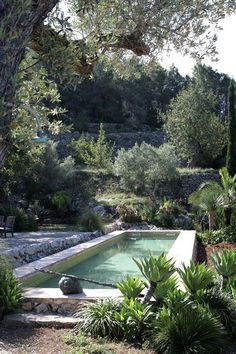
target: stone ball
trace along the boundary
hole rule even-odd
[[[82,288],[79,280],[75,278],[65,277],[65,276],[60,279],[59,284],[58,282],[59,287],[64,295],[73,294],[78,294],[83,292],[83,290]]]

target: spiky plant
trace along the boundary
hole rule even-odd
[[[225,289],[228,283],[230,278],[236,276],[236,252],[232,250],[226,249],[222,251],[211,254],[211,260],[218,274],[222,276],[223,281],[222,282],[222,288]]]
[[[166,297],[169,293],[173,293],[177,288],[177,277],[173,275],[164,282],[158,284],[153,295],[158,304],[161,304]]]
[[[156,287],[158,283],[165,282],[175,271],[174,263],[170,259],[169,260],[163,252],[158,258],[157,258],[152,255],[148,258],[147,257],[140,260],[133,259],[144,277],[148,280],[149,284],[147,292],[143,300],[143,303],[148,303],[151,299],[155,291]]]
[[[133,299],[137,298],[145,287],[145,283],[138,277],[132,277],[128,275],[128,276],[121,281],[117,283],[116,282],[116,286],[121,292],[124,296],[130,299],[133,298]]]
[[[202,291],[197,293],[197,300],[200,304],[205,305],[218,317],[226,329],[229,335],[233,337],[236,335],[236,303],[229,294],[225,293],[218,289],[213,288],[207,291]]]
[[[185,289],[193,295],[199,290],[201,289],[205,289],[209,286],[214,282],[214,275],[213,271],[209,268],[207,268],[205,264],[198,264],[193,261],[191,261],[189,266],[185,266],[184,264],[182,269],[178,269],[178,273],[180,276],[183,282]]]
[[[100,336],[104,336],[117,337],[121,334],[121,329],[119,324],[115,318],[115,313],[121,309],[121,303],[116,301],[113,299],[105,299],[94,303],[89,303],[82,307],[78,309],[74,316],[78,318],[77,327],[85,333],[95,337]]]
[[[166,308],[162,309],[157,320],[156,327],[156,331],[152,338],[152,342],[158,353],[174,354],[219,353],[225,342],[225,331],[221,323],[210,313],[199,307],[192,307],[191,305],[187,305],[179,308],[178,312],[174,312]]]

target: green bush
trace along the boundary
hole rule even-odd
[[[0,258],[0,309],[3,313],[3,314],[16,309],[19,307],[22,301],[22,292],[19,283],[17,279],[14,275],[11,267],[9,263],[5,258],[1,257]],[[1,318],[1,314],[0,312],[0,316]]]
[[[200,232],[197,234],[198,238],[204,245],[211,244],[216,244],[222,242],[236,243],[236,224],[232,224],[232,225],[224,227],[218,230],[211,230],[201,233]]]
[[[151,343],[155,348],[158,353],[178,354],[213,353],[218,353],[225,343],[225,332],[221,323],[210,313],[199,307],[193,307],[190,305],[186,305],[179,308],[177,312],[171,311],[168,309],[163,308],[160,312],[155,327],[155,333],[153,334]]]
[[[204,264],[198,264],[192,261],[191,262],[189,266],[186,266],[184,264],[182,269],[178,269],[178,273],[180,276],[182,280],[186,290],[192,294],[194,294],[199,290],[205,289],[212,285],[214,281],[215,277],[213,271]]]
[[[116,312],[121,309],[121,304],[113,299],[106,299],[96,302],[98,303],[89,303],[82,307],[77,311],[75,315],[78,319],[78,328],[84,332],[84,333],[89,334],[95,337],[100,336],[104,336],[117,337],[120,335],[121,331],[120,325],[115,316]]]
[[[128,275],[128,276],[121,281],[116,284],[116,287],[120,290],[123,295],[124,296],[130,299],[131,298],[135,299],[136,298],[140,295],[145,286],[144,282],[138,277],[132,277]]]
[[[80,225],[82,226],[83,230],[88,231],[95,231],[97,230],[102,231],[104,226],[104,224],[102,218],[99,214],[97,214],[90,210],[88,210],[82,217],[80,221]]]
[[[72,140],[71,146],[75,153],[76,162],[85,164],[89,166],[99,168],[111,170],[112,166],[112,161],[113,147],[107,140],[105,133],[102,122],[100,125],[99,134],[97,140],[87,135],[82,134],[79,140]]]
[[[208,307],[212,313],[216,315],[220,320],[222,324],[227,330],[229,336],[234,337],[236,334],[236,305],[235,300],[232,299],[230,295],[219,290],[215,288],[202,292],[198,292],[196,298],[199,303],[203,305]]]
[[[66,212],[68,209],[71,203],[71,198],[68,194],[67,192],[63,191],[59,191],[55,193],[54,193],[51,199],[53,205],[57,208],[58,212],[62,214]]]
[[[1,205],[0,208],[0,215],[4,215],[5,217],[10,216],[15,216],[16,218],[14,228],[15,231],[37,231],[38,228],[37,223],[35,217],[32,213],[26,212],[24,209],[11,206],[7,205]]]
[[[136,144],[130,149],[126,150],[122,148],[118,153],[114,163],[114,171],[115,175],[120,176],[120,182],[121,186],[125,191],[138,193],[140,194],[149,193],[153,195],[157,194],[159,188],[164,181],[165,185],[166,185],[174,180],[177,176],[177,172],[176,168],[178,163],[174,150],[169,144],[165,144],[157,148],[144,142],[140,146]]]
[[[139,340],[144,337],[146,332],[151,328],[155,315],[152,310],[152,306],[148,304],[143,304],[138,300],[133,298],[129,299],[126,298],[123,303],[121,310],[115,313],[115,319],[119,324],[122,330],[123,336],[126,339],[131,341],[135,340]]]
[[[211,260],[217,273],[223,278],[222,285],[222,286],[224,290],[227,286],[229,282],[230,278],[236,277],[236,252],[232,250],[228,249],[225,249],[220,252],[213,253],[211,256]]]

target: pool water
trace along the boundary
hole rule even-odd
[[[176,239],[176,235],[172,234],[147,234],[149,233],[141,234],[129,233],[125,238],[113,244],[108,248],[72,267],[63,270],[63,273],[69,274],[106,283],[113,284],[125,277],[128,274],[132,276],[140,275],[139,269],[132,258],[138,258],[138,259],[149,256],[150,254],[157,256],[164,252],[167,253],[170,249]],[[58,282],[60,278],[56,276],[37,285],[38,287],[47,288],[54,288],[58,287]],[[103,286],[82,281],[81,283],[84,288],[90,288],[94,289],[99,288],[108,288]]]

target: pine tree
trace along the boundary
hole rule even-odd
[[[235,91],[234,84],[233,80],[232,80],[229,87],[228,100],[228,134],[227,151],[226,166],[229,172],[230,176],[232,176],[233,177],[236,173],[236,122],[235,101]]]

